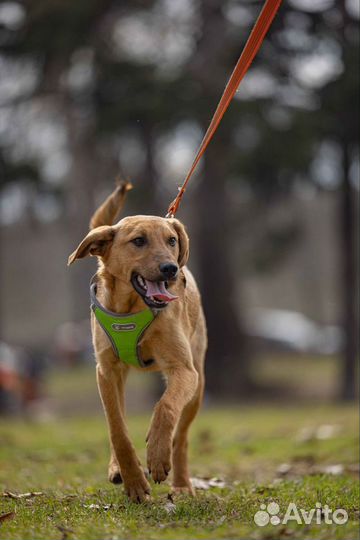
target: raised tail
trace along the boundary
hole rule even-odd
[[[89,224],[90,230],[100,226],[114,224],[118,219],[125,202],[127,192],[132,189],[132,183],[125,181],[119,181],[115,189],[95,212],[92,217]]]

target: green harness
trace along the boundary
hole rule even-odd
[[[99,324],[107,335],[110,341],[115,354],[120,359],[126,364],[138,367],[147,367],[153,363],[153,360],[144,361],[141,357],[139,342],[146,330],[155,318],[153,311],[149,308],[133,314],[119,314],[109,311],[98,301],[96,296],[97,290],[97,285],[93,278],[90,285],[90,289],[91,307]]]

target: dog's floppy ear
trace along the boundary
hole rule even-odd
[[[82,241],[74,252],[68,257],[68,265],[72,264],[76,259],[83,258],[88,255],[95,256],[104,256],[113,241],[115,234],[114,228],[110,226],[100,226],[90,231],[86,237]]]
[[[178,263],[180,268],[186,265],[189,257],[189,239],[184,227],[182,223],[176,219],[172,219],[172,224],[176,231],[178,235],[179,247],[179,252]]]

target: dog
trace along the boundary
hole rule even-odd
[[[155,407],[146,439],[148,471],[155,483],[165,481],[172,467],[173,472],[172,489],[174,493],[182,492],[194,495],[189,475],[187,453],[189,428],[201,405],[204,389],[204,363],[207,344],[206,325],[199,292],[194,278],[186,265],[189,255],[189,239],[182,223],[178,219],[139,215],[126,217],[116,222],[131,184],[122,182],[96,211],[90,221],[90,231],[68,259],[68,264],[87,256],[97,256],[98,268],[96,276],[96,301],[107,310],[117,314],[135,314],[149,308],[155,317],[139,341],[139,353],[144,360],[143,366],[134,368],[143,371],[160,371],[166,380],[166,389]],[[130,439],[125,421],[124,404],[124,386],[130,366],[115,353],[108,336],[92,312],[91,319],[92,336],[96,359],[97,383],[108,425],[111,455],[108,470],[108,479],[114,483],[123,483],[127,495],[134,502],[144,502],[150,497],[150,486]]]

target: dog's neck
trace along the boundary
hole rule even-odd
[[[103,267],[97,273],[99,279],[101,300],[105,308],[116,313],[122,314],[129,313],[134,313],[145,309],[143,302],[130,283],[128,283],[114,276]]]

